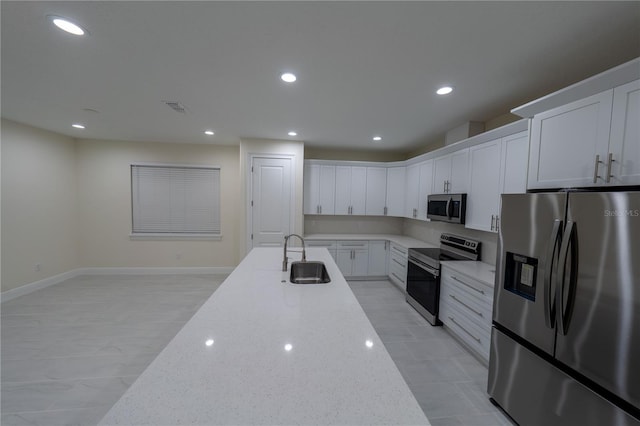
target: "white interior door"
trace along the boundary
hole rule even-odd
[[[291,212],[293,187],[292,182],[292,158],[271,158],[253,157],[252,164],[251,223],[251,247],[277,247],[283,245],[284,237],[292,232],[292,221]]]

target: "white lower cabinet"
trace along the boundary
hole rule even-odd
[[[311,248],[326,248],[334,260],[337,260],[337,248],[336,241],[328,240],[305,240],[306,247]]]
[[[441,271],[441,279],[439,317],[445,327],[478,356],[487,363],[489,362],[493,293],[493,287],[490,285],[465,274],[458,272],[443,263]]]
[[[346,277],[353,277],[368,276],[369,241],[337,241],[337,255],[336,262],[343,275]]]
[[[380,240],[378,241],[369,241],[368,260],[368,276],[378,276],[383,277],[388,275],[389,242],[385,240]]]
[[[406,291],[406,282],[408,258],[408,249],[398,244],[391,242],[390,245],[388,275],[390,280],[403,291]]]

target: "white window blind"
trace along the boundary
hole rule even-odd
[[[159,165],[131,165],[132,196],[132,234],[197,234],[220,235],[220,169],[211,167],[169,166]]]

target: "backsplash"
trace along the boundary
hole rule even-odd
[[[482,242],[481,261],[494,265],[496,261],[498,234],[468,229],[461,225],[433,221],[429,222],[403,218],[372,216],[341,216],[319,215],[304,215],[304,231],[305,235],[314,234],[385,234],[406,235],[436,245],[440,244],[440,235],[444,232],[463,236]]]
[[[428,222],[409,219],[404,219],[402,234],[427,242],[438,245],[441,233],[450,233],[470,238],[482,242],[481,253],[481,261],[494,265],[496,264],[498,235],[493,233],[468,229],[461,225],[434,221]]]
[[[304,215],[304,232],[306,235],[313,234],[389,234],[403,235],[403,219],[394,217],[366,216],[340,216],[318,215]]]

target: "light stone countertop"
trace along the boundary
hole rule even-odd
[[[490,264],[479,261],[444,261],[440,264],[458,272],[469,276],[484,283],[494,289],[495,271],[495,265]]]
[[[282,248],[257,248],[250,253],[101,420],[101,425],[185,424],[218,425],[310,424],[319,425],[430,425],[427,419],[326,248],[307,249],[307,259],[324,261],[331,279],[329,284],[297,285],[282,282],[289,274],[281,271]]]
[[[334,240],[338,241],[355,240],[387,240],[398,244],[406,248],[410,248],[439,247],[439,245],[425,242],[408,236],[392,234],[310,234],[304,236],[305,240]]]

